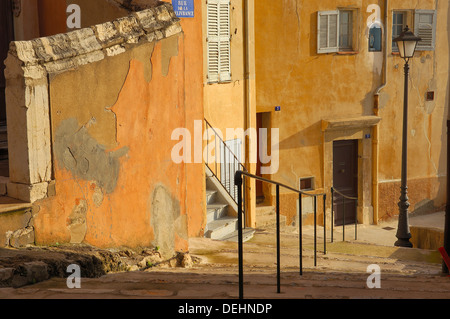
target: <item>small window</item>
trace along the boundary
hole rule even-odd
[[[300,178],[300,190],[303,191],[309,191],[314,190],[314,177],[307,177],[305,178]]]
[[[335,10],[333,11],[319,11],[318,14],[317,47],[317,53],[325,53],[345,51],[354,51],[353,42],[353,34],[354,12],[353,10]]]

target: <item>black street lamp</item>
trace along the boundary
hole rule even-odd
[[[401,193],[400,200],[398,204],[399,210],[398,227],[396,236],[398,239],[393,245],[403,247],[412,247],[413,245],[409,240],[411,237],[409,226],[408,210],[410,205],[408,201],[407,190],[407,145],[408,123],[408,91],[409,69],[409,60],[414,57],[414,54],[418,43],[421,39],[413,34],[407,25],[403,32],[393,41],[397,43],[400,56],[405,60],[404,73],[405,71],[404,94],[403,125],[402,142],[402,158],[401,181]]]

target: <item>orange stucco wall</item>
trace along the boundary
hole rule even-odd
[[[182,36],[175,36],[116,56],[53,77],[51,81],[51,97],[54,161],[55,195],[36,203],[38,212],[35,217],[36,243],[41,244],[72,242],[82,242],[100,247],[123,246],[131,247],[155,245],[166,251],[186,251],[188,247],[186,208],[186,166],[174,163],[171,159],[171,132],[176,128],[184,126],[186,120],[185,105],[184,48]],[[121,77],[124,64],[128,69],[122,86],[118,92],[114,92],[115,85],[108,78]],[[118,98],[112,106],[107,104],[110,94]],[[87,123],[82,119],[85,114],[92,116]],[[104,134],[110,126],[116,127],[109,134]],[[117,160],[118,166],[107,166]],[[111,176],[117,176],[111,184]],[[105,128],[98,131],[95,126]],[[106,156],[106,163],[100,160]]]
[[[88,133],[110,152],[124,148],[128,150],[125,156],[119,158],[120,170],[114,192],[107,195],[98,182],[84,179],[73,175],[64,165],[55,160],[56,197],[39,202],[39,213],[36,219],[36,243],[66,242],[71,240],[71,231],[68,227],[76,214],[76,210],[86,211],[87,230],[84,242],[99,246],[109,246],[124,245],[129,246],[158,244],[151,223],[151,197],[158,185],[167,190],[174,204],[181,213],[178,222],[182,230],[176,231],[175,250],[188,250],[187,237],[203,236],[206,219],[205,184],[204,165],[200,163],[173,164],[170,157],[171,148],[178,142],[171,140],[171,133],[176,128],[186,128],[193,132],[195,119],[203,122],[203,89],[202,3],[195,0],[195,18],[180,20],[184,32],[176,48],[162,41],[155,46],[149,64],[141,52],[138,59],[133,59],[133,54],[126,54],[129,61],[116,57],[85,67],[93,70],[81,72],[84,76],[76,75],[77,71],[55,77],[52,81],[52,130],[57,131],[62,122],[72,117],[77,118],[78,127],[86,127]],[[78,3],[82,9],[82,27],[113,20],[126,10],[112,7],[110,3],[103,2],[104,10],[98,0],[94,5],[91,1],[64,1],[63,5],[52,7],[52,0],[39,2],[39,14],[41,26],[41,37],[59,33],[65,25],[65,6],[70,3]],[[102,102],[98,95],[92,97],[92,102],[101,103],[101,108],[108,107],[109,114],[89,108],[88,102],[82,101],[92,94],[79,89],[78,80],[86,90],[97,85],[99,80],[114,84],[99,90],[106,91]],[[79,101],[86,111],[74,112],[70,105]],[[118,96],[116,103],[111,107],[108,92],[110,97]],[[96,123],[85,125],[91,116],[96,118]],[[165,77],[160,71],[168,67],[169,74]],[[118,95],[117,91],[120,80],[124,82]],[[111,126],[111,116],[116,118],[116,124]],[[169,110],[168,105],[174,106],[174,110]],[[99,69],[105,69],[104,73],[99,73]],[[129,70],[122,67],[129,64]]]
[[[204,117],[204,109],[203,96],[204,92],[203,83],[203,55],[202,20],[202,4],[201,0],[194,0],[194,18],[181,18],[181,25],[184,31],[185,43],[185,61],[186,89],[185,94],[186,116],[186,127],[191,133],[192,140],[194,137],[194,121],[203,121]],[[192,162],[186,166],[186,182],[189,187],[186,193],[186,206],[188,218],[189,237],[194,237],[203,236],[204,229],[206,222],[205,172],[203,163],[196,163]],[[164,1],[171,3],[173,2],[169,0]],[[194,145],[193,139],[190,144]]]

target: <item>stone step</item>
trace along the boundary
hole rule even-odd
[[[213,204],[215,201],[217,197],[217,191],[208,189],[206,191],[206,203],[209,204]]]
[[[243,229],[243,242],[246,242],[253,238],[255,231],[255,229],[251,228],[245,228],[247,229]],[[238,230],[235,230],[235,231],[227,235],[220,239],[222,241],[238,242]]]
[[[228,212],[228,205],[224,204],[208,204],[207,207],[207,223],[209,223],[226,216]]]
[[[31,210],[32,204],[4,196],[0,196],[0,247],[10,246],[16,248],[23,247],[29,244],[34,244],[34,230],[31,224],[30,224],[32,216]]]
[[[215,220],[207,224],[207,230],[205,234],[205,237],[218,240],[237,230],[237,218],[227,216],[221,218],[217,220]]]

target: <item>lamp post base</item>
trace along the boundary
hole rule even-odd
[[[401,238],[403,239],[398,239],[394,244],[394,246],[399,247],[413,248],[413,244],[408,240],[410,239],[405,239]]]

